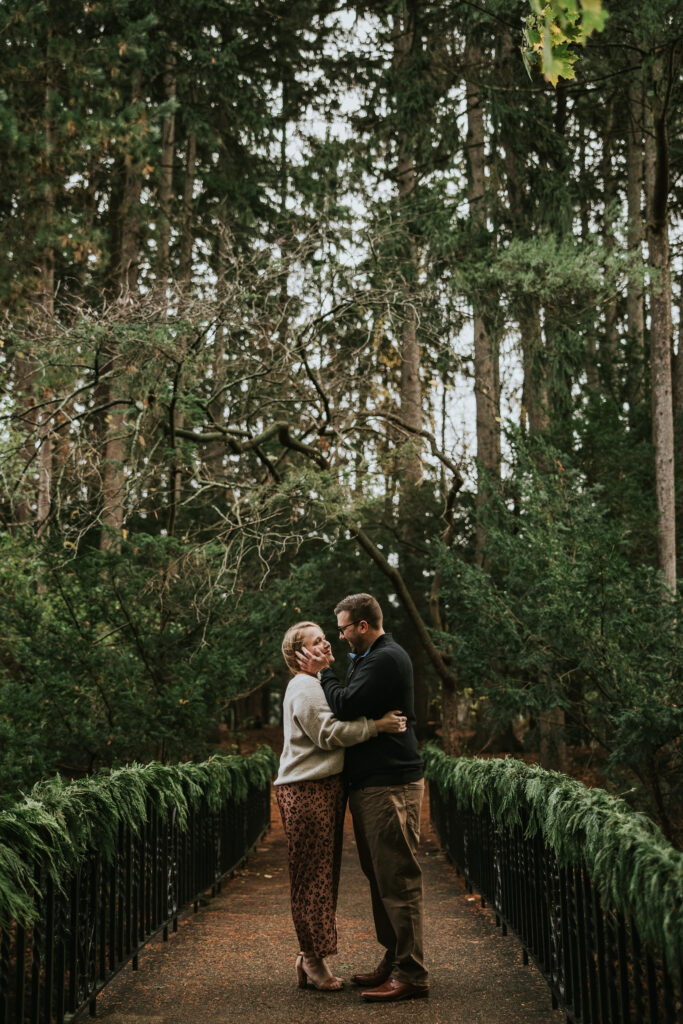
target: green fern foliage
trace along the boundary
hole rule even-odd
[[[27,925],[35,918],[35,865],[45,865],[58,887],[89,850],[95,849],[109,861],[113,856],[120,826],[137,833],[147,820],[151,808],[163,816],[175,807],[180,828],[185,828],[189,810],[204,799],[213,812],[228,801],[245,802],[250,786],[262,789],[268,786],[277,768],[277,758],[270,747],[262,747],[249,757],[214,755],[205,762],[164,765],[158,763],[134,764],[70,782],[58,777],[37,784],[28,796],[0,813],[0,927],[7,927],[11,919]]]
[[[631,810],[625,802],[598,788],[592,789],[563,774],[528,765],[513,758],[500,759],[452,758],[433,745],[424,747],[427,780],[437,786],[444,797],[454,796],[457,806],[479,812],[486,808],[497,825],[509,828],[524,827],[526,837],[540,833],[562,866],[584,866],[600,894],[604,905],[633,920],[642,939],[653,950],[663,954],[673,975],[680,975],[683,962],[683,854],[672,847],[649,817]]]

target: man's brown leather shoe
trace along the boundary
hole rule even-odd
[[[393,965],[381,962],[376,969],[372,972],[364,974],[356,974],[351,977],[351,982],[356,985],[364,989],[373,989],[383,984],[391,975]]]
[[[390,977],[385,983],[373,989],[361,992],[362,997],[367,1001],[385,1002],[389,1002],[407,999],[425,997],[429,995],[429,989],[425,987],[419,987],[406,983],[400,981],[396,978]]]

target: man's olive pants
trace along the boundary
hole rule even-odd
[[[403,785],[372,787],[351,790],[349,798],[360,864],[370,884],[374,919],[378,941],[387,951],[385,958],[395,964],[395,975],[400,981],[427,988],[428,978],[423,959],[423,898],[422,873],[417,858],[420,828],[420,812],[424,790],[424,779]]]

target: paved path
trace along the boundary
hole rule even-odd
[[[322,1017],[326,1024],[380,1024],[409,1019],[414,1024],[559,1024],[565,1019],[559,1011],[551,1011],[548,987],[535,969],[521,964],[521,949],[513,936],[503,937],[491,914],[469,893],[442,854],[425,817],[422,854],[426,891],[426,955],[432,983],[430,999],[382,1006],[363,1003],[357,989],[348,984],[340,994],[297,989],[293,967],[297,946],[289,911],[286,851],[278,810],[273,805],[273,827],[249,860],[248,866],[223,887],[222,893],[194,914],[186,915],[166,944],[157,938],[140,955],[137,973],[127,966],[107,987],[97,1000],[97,1016],[107,1024],[312,1024]],[[347,817],[339,912],[340,955],[330,961],[333,971],[343,976],[375,966],[379,954],[371,924],[369,894],[358,864]]]

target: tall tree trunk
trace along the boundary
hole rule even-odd
[[[124,297],[137,292],[140,239],[140,200],[142,188],[142,175],[139,163],[128,153],[125,161],[122,199],[118,213],[120,236],[119,263],[117,277],[120,294]],[[142,103],[143,97],[142,72],[138,69],[133,72],[131,87],[131,99],[134,104]]]
[[[119,550],[124,520],[125,476],[124,470],[125,452],[125,426],[120,385],[116,375],[120,370],[120,356],[110,349],[106,356],[106,369],[116,374],[108,389],[110,408],[105,417],[106,438],[104,448],[104,460],[102,468],[102,505],[101,520],[102,528],[100,546],[102,550]]]
[[[628,252],[638,265],[629,276],[626,299],[628,351],[628,375],[627,390],[631,421],[635,410],[644,398],[645,347],[644,298],[642,279],[642,246],[644,235],[644,224],[642,199],[643,181],[643,83],[639,73],[633,72],[629,85],[625,127],[626,143],[626,180],[628,216],[627,239]]]
[[[523,379],[523,407],[530,436],[546,430],[549,424],[547,372],[544,357],[540,303],[534,294],[528,294],[518,301],[516,311],[521,339]],[[518,143],[513,136],[508,122],[504,122],[502,137],[507,188],[512,229],[521,237],[528,236],[532,215],[524,189],[524,174],[518,165],[517,150]],[[564,737],[564,711],[557,706],[539,713],[540,749],[541,762],[546,766],[567,770],[567,752]],[[505,88],[512,89],[518,70],[517,50],[510,33],[507,29],[501,36],[501,61],[502,83]],[[587,371],[594,374],[597,381],[595,357],[590,357]]]
[[[192,282],[192,255],[194,235],[193,200],[195,177],[196,153],[196,134],[191,130],[188,135],[183,192],[183,206],[180,249],[179,275],[182,294],[189,299]],[[177,449],[177,439],[176,430],[186,425],[181,411],[177,408],[180,384],[179,371],[174,380],[173,394],[169,413],[170,421],[170,444],[174,451],[169,470],[169,499],[168,530],[169,536],[173,536],[176,529],[178,512],[182,498],[182,467],[180,454]],[[175,78],[172,88],[175,97]],[[170,83],[167,82],[167,96]]]
[[[167,283],[170,272],[170,242],[172,217],[173,177],[175,149],[175,113],[173,109],[164,120],[162,129],[160,177],[159,182],[159,221],[157,263],[157,284],[163,288]],[[175,54],[175,45],[173,42],[166,59],[164,82],[166,102],[175,101],[176,93]]]
[[[680,475],[683,464],[683,275],[679,280],[679,308],[677,349],[672,360],[672,380],[673,402],[674,432],[675,464],[678,469],[680,488]],[[676,510],[676,523],[679,531],[683,521],[679,499]],[[677,537],[677,551],[680,550],[680,537]]]
[[[616,213],[615,206],[617,198],[617,181],[614,167],[615,115],[615,98],[611,97],[607,104],[606,118],[603,139],[603,172],[604,194],[603,239],[606,253],[608,257],[615,248],[615,241],[612,220]],[[604,313],[605,319],[604,340],[600,357],[603,383],[615,399],[617,384],[619,379],[618,366],[619,352],[617,326],[617,301],[616,294],[612,294],[606,300]]]
[[[196,132],[189,130],[187,141],[183,195],[182,230],[180,248],[179,274],[183,289],[186,293],[190,291],[192,280],[192,257],[194,238],[194,194],[197,147]]]
[[[417,181],[410,126],[401,126],[398,142],[398,158],[396,170],[397,192],[404,221],[403,250],[403,277],[408,293],[404,305],[401,340],[400,417],[414,432],[422,429],[421,357],[417,324],[417,295],[411,297],[417,288],[418,250],[409,212],[414,198]],[[400,481],[398,523],[398,531],[403,544],[400,560],[402,576],[415,587],[421,575],[421,566],[412,553],[419,491],[423,476],[421,439],[416,432],[402,438],[409,446],[408,452],[399,459],[397,467]],[[420,44],[415,35],[415,11],[408,7],[403,14],[395,16],[392,30],[393,65],[401,78],[410,76],[413,66],[413,48]],[[425,727],[428,715],[428,692],[421,646],[417,640],[408,647],[414,666],[416,715],[419,728]]]
[[[585,343],[585,358],[584,362],[588,392],[592,396],[601,394],[600,381],[598,343],[595,331],[588,331]],[[581,227],[581,240],[589,244],[591,237],[590,214],[591,210],[588,202],[581,202],[579,212],[579,216]],[[586,136],[589,132],[588,126],[582,125],[580,129],[579,165],[581,178],[586,178],[590,173],[587,166]]]
[[[646,168],[647,236],[650,268],[654,271],[650,291],[651,317],[651,371],[656,493],[658,517],[658,548],[659,566],[667,586],[673,594],[676,588],[676,541],[674,463],[674,435],[671,368],[672,358],[672,327],[670,261],[668,226],[669,150],[667,115],[673,69],[659,56],[653,63],[648,90],[646,137]]]
[[[36,479],[35,502],[35,515],[30,496],[22,496],[17,505],[16,520],[20,526],[35,522],[36,535],[40,537],[46,532],[52,498],[53,432],[49,407],[36,408],[51,399],[53,392],[48,388],[40,388],[40,368],[33,354],[23,354],[15,357],[13,369],[18,392],[27,411],[24,420],[30,431],[24,450],[28,477]],[[52,82],[50,69],[49,42],[53,31],[48,25],[47,36],[46,61],[47,65],[43,112],[43,149],[39,169],[43,201],[39,206],[40,229],[46,240],[41,252],[37,272],[38,283],[34,303],[34,328],[49,337],[53,332],[54,310],[55,266],[53,239],[55,217],[54,154],[54,130],[52,122]]]
[[[679,436],[683,427],[683,275],[679,280],[679,304],[677,349],[673,361],[673,377],[672,381],[674,418],[677,435],[676,462],[679,466],[683,464],[678,458],[679,449],[683,449],[683,438]]]
[[[482,296],[476,295],[473,300],[474,328],[474,364],[476,412],[477,452],[480,474],[477,496],[477,504],[479,511],[476,541],[478,562],[486,566],[486,539],[482,511],[489,499],[491,477],[495,480],[500,478],[500,415],[498,353],[486,327]],[[479,237],[483,238],[487,229],[485,161],[485,137],[483,103],[477,80],[483,63],[483,53],[480,45],[470,36],[466,42],[465,59],[467,82],[466,88],[468,125],[467,136],[467,152],[469,168],[469,181],[468,196],[470,215]]]
[[[221,391],[227,377],[226,350],[226,331],[219,323],[214,335],[214,351],[212,361],[212,379],[215,397],[208,403],[209,414],[214,422],[224,424],[225,395]],[[226,294],[226,277],[228,273],[229,255],[229,230],[227,222],[227,213],[223,204],[217,218],[218,235],[216,245],[217,283],[217,296],[221,304],[227,301]],[[221,441],[211,441],[204,446],[203,459],[209,479],[214,483],[219,483],[224,475],[225,443]]]
[[[40,279],[41,283],[40,307],[47,333],[52,336],[54,326],[55,261],[53,241],[55,214],[55,194],[53,161],[54,147],[54,130],[52,122],[52,80],[48,69],[45,93],[44,120],[45,160],[45,223],[47,239],[42,255]],[[37,533],[40,537],[45,533],[51,508],[53,445],[53,433],[50,413],[47,408],[40,416],[39,439],[40,448],[38,460],[39,464],[37,507]],[[43,398],[48,399],[54,395],[51,389],[44,389]],[[48,29],[48,40],[52,32]]]
[[[564,708],[556,706],[539,713],[540,751],[539,761],[542,767],[567,773],[569,768],[567,745],[564,735],[566,721]]]
[[[520,298],[515,308],[520,334],[523,375],[522,417],[531,433],[543,430],[548,426],[548,400],[540,305],[535,295],[530,294]],[[508,120],[504,120],[501,126],[501,140],[503,149],[506,184],[512,230],[520,237],[528,237],[532,221],[531,203],[526,193],[525,168],[520,168],[517,153],[518,142],[513,136],[513,130]],[[503,88],[512,91],[519,71],[518,49],[509,30],[505,30],[500,37],[500,80]]]
[[[401,419],[418,432],[422,426],[421,354],[417,333],[415,303],[410,301],[405,304],[406,309],[401,329],[401,364],[400,399]],[[416,189],[417,177],[410,139],[407,131],[403,131],[399,141],[398,163],[396,173],[398,197],[406,214]],[[403,17],[396,17],[393,30],[394,66],[405,73],[410,73],[410,55],[415,44],[413,14],[407,14]],[[414,437],[411,441],[413,449],[410,455],[401,461],[401,475],[407,490],[420,485],[423,475],[421,444]],[[418,257],[416,241],[411,226],[406,229],[405,244],[407,248],[404,279],[416,286]]]
[[[171,273],[170,260],[170,246],[173,194],[173,176],[175,157],[175,112],[171,111],[164,121],[162,135],[161,164],[161,176],[159,190],[160,220],[158,263],[158,283],[161,288],[165,288]],[[174,452],[169,468],[168,502],[169,506],[167,525],[168,536],[174,536],[176,528],[177,515],[182,493],[182,477],[180,459],[177,449],[176,427],[183,426],[182,417],[177,408],[182,367],[178,367],[173,383],[173,392],[170,405],[170,443]],[[176,62],[175,55],[176,45],[174,41],[166,58],[164,81],[166,102],[173,102],[176,97]]]
[[[33,411],[36,400],[35,384],[39,369],[34,358],[23,353],[17,353],[12,360],[13,386],[22,408],[22,418],[24,429],[29,433],[22,447],[23,473],[24,477],[14,509],[13,516],[14,524],[20,528],[28,526],[34,518],[31,495],[32,489],[29,482],[34,475],[35,468],[36,450],[37,414]]]
[[[543,342],[540,304],[534,295],[530,295],[519,301],[518,316],[522,349],[523,377],[523,401],[526,412],[529,433],[534,434],[545,430],[549,424],[547,387],[543,357]]]
[[[125,480],[125,404],[121,377],[122,373],[121,358],[116,343],[113,339],[103,350],[103,369],[111,375],[106,389],[109,408],[105,416],[105,436],[101,491],[102,499],[100,548],[119,550],[124,520]],[[123,190],[119,212],[119,226],[120,242],[118,274],[119,301],[123,303],[131,301],[137,292],[139,255],[140,201],[142,186],[142,175],[139,163],[128,154],[125,161]],[[132,74],[131,97],[133,103],[141,103],[143,98],[142,72],[138,68]]]

